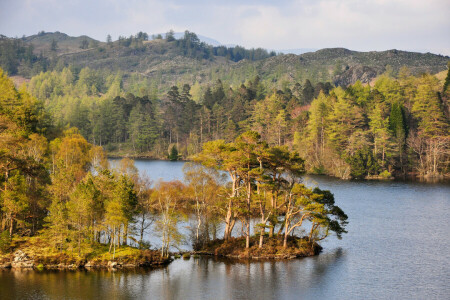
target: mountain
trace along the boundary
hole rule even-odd
[[[15,52],[22,53],[26,47],[33,45],[34,58],[26,60],[17,55],[16,68],[8,72],[28,77],[41,71],[71,65],[77,68],[87,67],[112,72],[122,72],[126,81],[132,74],[157,83],[160,90],[166,90],[172,85],[180,82],[192,84],[196,82],[203,84],[209,84],[219,79],[235,86],[257,76],[269,87],[280,88],[284,82],[304,82],[307,78],[313,82],[329,81],[337,85],[349,85],[359,80],[367,84],[385,71],[389,65],[394,75],[404,66],[408,67],[412,74],[428,73],[437,73],[445,70],[450,57],[435,54],[410,52],[397,50],[361,52],[340,48],[323,49],[298,55],[294,54],[281,54],[274,56],[266,51],[259,49],[247,50],[241,47],[228,48],[221,46],[208,46],[180,38],[171,42],[164,39],[146,40],[134,38],[123,38],[110,44],[97,41],[86,36],[72,37],[60,32],[54,33],[43,33],[19,39],[23,49]],[[0,66],[7,70],[8,57],[15,57],[4,53],[11,50],[14,39],[3,37],[0,41]],[[219,42],[202,37],[204,41],[213,44],[220,44]],[[57,49],[52,51],[51,45],[54,40],[57,44]],[[81,49],[80,46],[83,41],[88,45],[86,49]],[[36,66],[39,62],[42,67]]]

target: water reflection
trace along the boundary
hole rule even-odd
[[[154,270],[138,270],[113,272],[103,271],[66,271],[46,272],[24,271],[0,271],[0,299],[216,299],[399,299],[447,299],[450,294],[450,237],[447,232],[450,225],[450,186],[446,183],[430,183],[395,181],[344,181],[322,176],[309,176],[323,188],[331,190],[335,195],[336,202],[349,216],[348,234],[342,240],[332,239],[323,242],[324,251],[319,256],[289,261],[250,261],[209,258],[203,258],[186,260],[178,259],[167,267]],[[165,168],[164,162],[147,162],[145,168],[159,176],[156,170]],[[168,165],[179,168],[173,174],[181,174],[182,163]]]
[[[197,259],[184,260],[180,259],[173,262],[172,266],[150,270],[140,269],[116,271],[99,270],[85,271],[52,271],[38,272],[30,270],[5,270],[0,273],[0,299],[36,299],[40,298],[57,299],[144,299],[148,298],[165,299],[245,299],[249,298],[264,299],[276,297],[281,299],[288,298],[294,299],[298,296],[308,296],[309,291],[321,285],[321,281],[327,277],[328,270],[335,268],[345,255],[341,248],[317,257],[288,261],[278,261],[270,260],[253,262],[244,260],[221,259],[210,257],[201,257]]]

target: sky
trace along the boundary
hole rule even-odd
[[[74,36],[86,35],[104,41],[108,33],[116,40],[119,35],[128,36],[143,30],[149,34],[166,32],[172,29],[176,32],[191,31],[217,40],[224,44],[236,44],[249,48],[283,49],[343,47],[360,51],[377,51],[394,49],[450,55],[450,0],[242,0],[75,0],[0,0],[0,34],[12,37],[26,35],[31,35],[43,30],[49,32],[59,31]]]

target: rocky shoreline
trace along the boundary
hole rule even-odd
[[[50,260],[48,263],[43,263],[46,259],[42,257],[31,257],[21,250],[17,250],[14,254],[12,254],[9,260],[4,258],[0,263],[0,269],[24,269],[47,270],[66,270],[89,269],[110,269],[114,270],[119,269],[148,268],[163,266],[167,265],[174,260],[171,258],[163,258],[152,260],[142,260],[131,262],[132,261],[116,260],[82,260],[74,262],[73,261],[61,262],[58,263]]]

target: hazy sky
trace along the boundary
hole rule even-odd
[[[275,49],[342,47],[361,51],[395,49],[429,52],[450,55],[450,0],[255,0],[195,0],[191,1],[169,0],[0,0],[0,33],[9,36],[18,36],[35,34],[39,31],[59,31],[75,36],[86,34],[94,38],[104,41],[108,32],[115,40],[120,35],[128,36],[139,31],[144,31],[150,34],[164,32],[172,29],[178,32],[186,29],[215,39],[225,44],[238,44],[247,47],[260,47]]]

